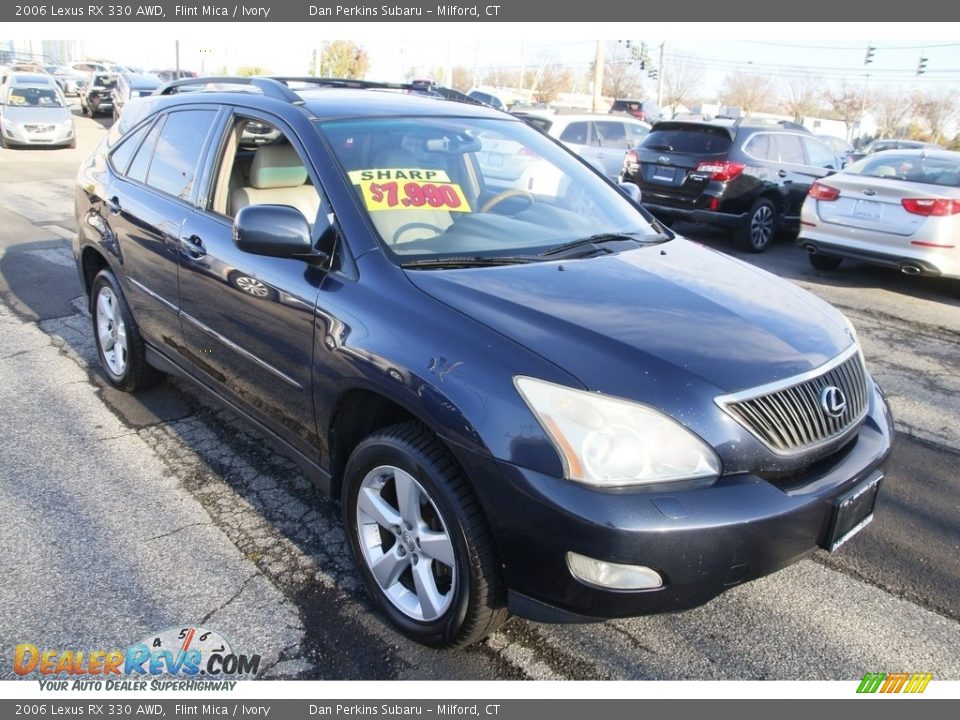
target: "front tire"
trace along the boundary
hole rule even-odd
[[[359,444],[350,457],[343,476],[342,507],[348,544],[370,597],[396,628],[417,642],[434,647],[466,646],[479,641],[496,630],[506,617],[503,585],[491,535],[470,485],[455,461],[432,433],[418,422],[407,422],[378,431]]]
[[[748,215],[744,226],[737,237],[737,243],[740,248],[748,252],[757,253],[764,252],[778,230],[778,215],[774,204],[768,199],[760,198],[753,205]]]
[[[109,269],[100,271],[94,280],[91,293],[91,312],[94,332],[100,363],[109,382],[121,391],[131,392],[153,386],[163,378],[162,374],[147,363],[145,357],[145,346],[137,325],[131,313],[115,276]]]

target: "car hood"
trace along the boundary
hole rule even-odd
[[[538,353],[580,380],[586,388],[660,404],[670,402],[704,384],[716,392],[733,392],[794,376],[823,365],[853,343],[843,316],[831,306],[783,279],[680,238],[670,242],[606,256],[520,265],[449,270],[407,270],[408,279],[420,290]]]
[[[4,115],[9,121],[20,124],[24,123],[39,124],[56,124],[64,122],[71,117],[70,111],[66,108],[39,107],[29,106],[25,107],[7,106],[4,110]]]

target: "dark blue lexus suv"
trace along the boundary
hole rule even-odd
[[[509,612],[543,621],[581,621],[691,608],[735,585],[782,568],[818,547],[834,550],[870,521],[893,433],[888,407],[865,366],[854,329],[837,310],[784,280],[681,239],[659,224],[626,193],[557,143],[515,118],[482,106],[413,94],[389,85],[339,80],[206,78],[173,82],[149,98],[134,100],[77,177],[75,258],[87,293],[103,372],[111,383],[127,392],[146,387],[167,373],[193,379],[282,445],[323,488],[340,498],[349,546],[370,596],[397,629],[434,647],[469,644],[491,633]]]

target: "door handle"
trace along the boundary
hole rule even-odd
[[[189,256],[195,259],[203,258],[206,254],[206,250],[200,237],[196,235],[185,238],[181,238],[181,245]]]
[[[107,205],[110,213],[113,215],[119,215],[122,211],[118,196],[113,196],[107,201]]]
[[[788,173],[787,172],[787,171],[781,169],[781,170],[778,171],[778,176],[782,178],[786,177]]]

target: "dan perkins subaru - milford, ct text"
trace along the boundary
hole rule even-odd
[[[438,5],[434,8],[404,7],[397,5],[384,4],[379,6],[353,5],[333,5],[325,6],[309,5],[309,13],[310,17],[385,17],[414,16],[425,17],[429,16],[446,17],[481,17],[481,6],[475,5]],[[498,17],[501,5],[487,5],[483,6],[482,15],[489,17]]]

